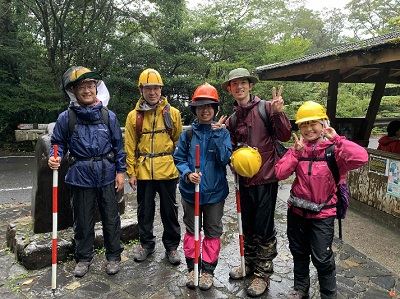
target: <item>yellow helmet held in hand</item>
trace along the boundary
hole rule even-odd
[[[150,68],[146,69],[140,74],[138,82],[138,86],[139,88],[144,86],[153,85],[162,86],[164,85],[161,77],[158,71],[157,71],[153,69]]]
[[[262,164],[262,160],[261,156],[257,150],[253,148],[249,147],[241,147],[233,152],[231,159],[232,164],[236,172],[240,175],[244,177],[251,178],[258,172]]]
[[[296,115],[296,119],[295,123],[297,124],[309,121],[315,120],[326,119],[328,120],[328,117],[323,106],[315,102],[311,101],[307,101],[299,108]]]

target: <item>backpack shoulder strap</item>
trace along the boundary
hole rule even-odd
[[[69,142],[71,138],[73,132],[77,123],[77,117],[75,111],[70,108],[68,108],[68,128],[67,141],[67,145],[69,145]]]
[[[236,111],[234,111],[231,115],[229,119],[229,125],[233,130],[233,132],[236,128],[237,122],[236,124],[237,120],[236,115]]]
[[[261,100],[257,103],[257,107],[260,118],[262,119],[268,131],[268,132],[271,136],[274,135],[273,132],[272,126],[270,122],[269,117],[266,110],[266,102],[265,100]]]
[[[163,109],[162,114],[163,112],[163,117],[166,130],[169,135],[172,136],[173,126],[172,120],[170,112],[170,104],[167,104]]]
[[[138,139],[140,139],[142,135],[142,131],[143,121],[144,114],[143,111],[137,110],[136,110],[136,134]]]
[[[257,109],[260,117],[264,123],[267,128],[270,135],[272,135],[273,131],[272,132],[272,127],[270,124],[269,118],[267,114],[265,100],[260,100],[257,104]],[[236,111],[234,111],[231,115],[229,119],[229,124],[231,128],[235,129],[237,124]]]
[[[185,130],[186,144],[186,148],[188,152],[190,150],[191,142],[193,134],[193,131],[192,126],[190,126]]]
[[[102,119],[105,125],[106,124],[110,129],[110,124],[109,117],[108,108],[104,106],[103,106],[101,110],[102,115]],[[110,131],[111,133],[111,130]]]
[[[173,128],[173,124],[170,112],[170,104],[167,104],[163,109],[162,111],[165,128],[167,133],[171,136],[172,136]],[[143,121],[144,117],[144,112],[137,109],[136,114],[136,134],[139,140],[141,138],[142,134]]]
[[[325,151],[325,156],[327,163],[328,166],[333,175],[336,184],[338,184],[340,180],[340,177],[338,168],[337,163],[335,157],[334,150],[334,146],[332,143]]]

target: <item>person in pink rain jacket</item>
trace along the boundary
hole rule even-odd
[[[337,134],[334,128],[329,126],[329,121],[324,108],[318,103],[307,101],[299,109],[296,116],[296,123],[299,127],[300,137],[293,133],[295,143],[275,166],[276,175],[279,180],[287,179],[295,172],[296,176],[293,183],[290,197],[288,201],[287,226],[287,234],[289,242],[289,246],[294,262],[294,288],[289,293],[287,298],[308,298],[310,285],[309,263],[310,259],[317,270],[320,289],[321,299],[337,298],[335,261],[332,246],[334,234],[334,221],[336,217],[337,189],[334,178],[325,158],[325,150],[333,144],[335,158],[338,166],[340,177],[340,183],[344,182],[347,172],[359,168],[368,161],[367,151],[362,147]],[[313,208],[317,206],[322,209],[318,212]]]

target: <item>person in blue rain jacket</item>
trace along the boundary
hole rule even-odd
[[[203,290],[209,290],[213,284],[214,271],[217,265],[221,244],[220,237],[223,231],[222,219],[225,200],[229,192],[228,183],[226,177],[226,167],[230,161],[232,150],[229,132],[222,126],[227,117],[223,116],[217,122],[213,120],[218,111],[219,101],[217,90],[206,82],[197,88],[190,104],[191,110],[197,117],[189,129],[185,130],[180,136],[174,155],[174,161],[180,176],[179,188],[181,195],[184,214],[183,219],[186,229],[183,244],[186,261],[189,274],[186,283],[187,287],[194,288],[194,262],[195,256],[194,223],[194,212],[195,184],[199,184],[200,204],[200,210],[199,221],[204,233],[199,260],[199,270],[201,274],[199,281],[199,288]],[[200,145],[200,168],[196,174],[196,145]]]

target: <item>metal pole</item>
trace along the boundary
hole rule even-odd
[[[194,268],[194,286],[198,286],[199,279],[199,275],[198,266],[200,250],[199,237],[199,216],[200,212],[199,193],[199,184],[195,184],[195,212],[194,216],[195,226],[194,231],[195,247]],[[196,173],[199,173],[200,169],[200,146],[196,144],[196,160],[195,169]]]
[[[57,236],[58,214],[58,171],[56,168],[53,172],[53,182],[52,205],[52,222],[53,226],[52,235],[52,290],[54,294],[56,287],[57,265]],[[54,158],[58,158],[58,145],[54,145]]]

